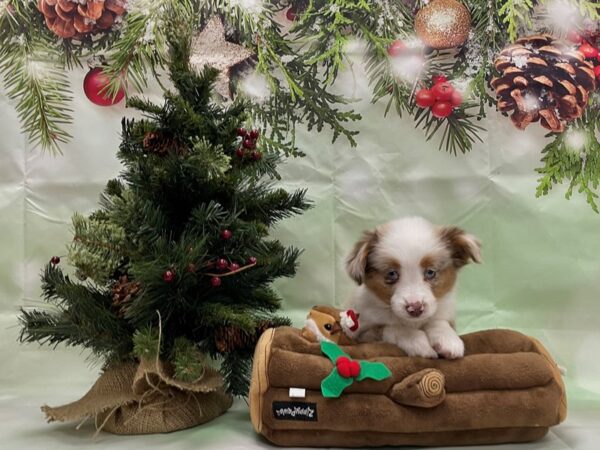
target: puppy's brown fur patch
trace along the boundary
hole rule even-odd
[[[481,244],[474,236],[466,234],[462,229],[455,227],[444,227],[439,229],[439,233],[440,239],[446,246],[450,250],[453,262],[456,268],[460,268],[472,261],[477,263],[481,263]]]
[[[390,284],[386,283],[385,278],[388,271],[395,270],[401,275],[400,269],[401,271],[400,263],[396,260],[392,258],[374,258],[370,257],[367,266],[367,271],[365,281],[365,285],[381,300],[388,304],[391,304],[391,299],[395,289],[395,284]]]
[[[428,281],[432,291],[437,300],[441,299],[452,290],[456,282],[458,269],[457,268],[449,257],[441,255],[427,255],[419,262],[424,272],[428,269],[432,269],[436,271],[436,276],[432,279]]]

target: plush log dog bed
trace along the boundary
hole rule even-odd
[[[532,441],[543,437],[550,427],[564,421],[566,414],[566,399],[564,385],[556,364],[545,349],[537,340],[514,331],[502,330],[481,331],[462,336],[466,349],[465,357],[459,360],[433,360],[406,356],[398,347],[383,343],[361,344],[330,348],[325,356],[322,344],[307,341],[297,328],[283,327],[267,330],[259,340],[255,353],[250,394],[251,420],[256,431],[274,444],[284,446],[323,446],[352,447],[399,445],[434,446],[485,444]],[[357,379],[358,366],[353,360],[384,363],[377,368],[388,372],[388,378],[357,380],[363,375],[371,372],[360,362],[361,374]],[[330,387],[344,389],[340,394],[332,394]]]

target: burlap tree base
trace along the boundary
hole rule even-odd
[[[191,383],[184,383],[173,379],[168,368],[158,361],[143,360],[139,365],[128,363],[106,369],[90,390],[80,399],[72,403],[57,407],[42,406],[42,411],[46,414],[48,421],[79,421],[89,418],[94,418],[97,429],[117,434],[143,434],[172,432],[206,423],[224,413],[232,405],[232,397],[223,389],[223,380],[219,373],[213,369],[207,369],[201,380]]]

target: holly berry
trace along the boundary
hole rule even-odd
[[[252,160],[257,161],[261,159],[262,157],[262,153],[257,151],[253,151],[251,154],[251,156]]]
[[[588,42],[584,42],[583,44],[579,46],[578,50],[587,58],[589,59],[598,57],[598,49],[594,47],[590,44]]]
[[[244,137],[246,136],[247,132],[245,128],[241,127],[236,130],[237,136]]]
[[[594,73],[597,79],[600,81],[600,65],[599,65],[594,68]]]
[[[567,35],[567,39],[571,42],[577,44],[579,44],[583,42],[583,38],[577,31],[573,30],[570,30]]]
[[[225,240],[229,240],[232,236],[232,231],[228,229],[224,229],[221,233],[221,238]]]
[[[452,93],[450,101],[453,107],[457,107],[461,105],[463,102],[462,94],[459,91],[455,90]]]
[[[345,378],[354,378],[360,375],[360,365],[357,361],[351,360],[344,356],[339,356],[336,361],[336,367],[340,375]]]
[[[216,260],[216,268],[219,270],[223,270],[228,267],[228,262],[226,259],[220,258]]]
[[[61,262],[60,257],[56,256],[53,256],[50,261],[52,265],[57,265]]]
[[[389,56],[394,57],[396,57],[402,54],[406,49],[406,45],[400,40],[394,40],[388,47],[387,51]]]
[[[259,130],[255,129],[254,129],[250,131],[249,136],[250,138],[254,140],[258,139],[259,135],[260,135]]]
[[[286,18],[291,22],[295,21],[297,16],[296,10],[292,7],[290,7],[286,12]]]
[[[240,269],[240,265],[234,262],[229,265],[229,269],[233,272],[234,272]]]
[[[430,90],[426,89],[420,89],[416,94],[415,99],[415,103],[421,108],[428,108],[434,105],[435,101],[436,101],[435,97]]]
[[[434,95],[437,100],[444,101],[450,101],[454,90],[453,86],[449,82],[445,81],[446,82],[441,82],[433,86],[431,90],[432,94]]]
[[[174,271],[170,270],[168,270],[163,273],[163,279],[164,281],[169,283],[173,281],[175,277],[175,275]]]
[[[245,155],[245,152],[243,148],[241,147],[239,147],[236,151],[236,156],[241,159],[243,159]]]
[[[449,80],[443,75],[435,75],[432,77],[432,81],[434,85],[441,83],[447,82]]]
[[[445,118],[451,115],[453,108],[452,104],[448,101],[438,101],[433,105],[432,109],[432,113],[434,117],[439,118]]]
[[[256,144],[254,140],[248,137],[246,137],[243,142],[243,147],[247,149],[254,149],[256,146]]]
[[[221,286],[222,282],[221,278],[219,277],[212,277],[210,282],[213,287],[217,287]]]
[[[248,263],[252,265],[255,265],[257,262],[257,258],[253,256],[252,256],[248,258]]]

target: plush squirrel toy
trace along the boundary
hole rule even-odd
[[[328,306],[321,305],[317,305],[310,310],[301,334],[303,337],[312,342],[320,342],[322,341],[333,342],[339,345],[350,345],[355,343],[354,338],[358,331],[359,327],[359,314],[352,310],[343,310]]]

